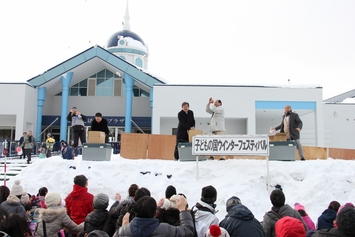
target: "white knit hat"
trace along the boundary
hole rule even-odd
[[[61,197],[59,193],[55,192],[50,192],[52,193],[47,193],[47,195],[45,197],[45,203],[47,207],[53,206],[57,206],[61,205]]]
[[[23,193],[23,189],[21,185],[20,184],[20,180],[16,180],[11,189],[11,192],[10,193],[16,196],[21,196]]]
[[[162,204],[161,209],[165,209],[166,210],[170,208],[170,201],[168,199],[164,199],[163,206]]]
[[[22,204],[24,205],[28,204],[29,200],[29,196],[25,190],[22,194],[21,199],[20,199]]]

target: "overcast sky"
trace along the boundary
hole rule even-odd
[[[288,78],[291,85],[318,85],[323,87],[323,99],[328,98],[353,89],[355,76],[355,0],[349,0],[246,0],[242,1],[236,0],[129,0],[129,9],[131,30],[141,36],[150,49],[148,70],[172,83],[193,84],[239,84],[288,85]],[[0,2],[1,38],[0,36],[2,77],[0,82],[24,82],[37,75],[96,44],[104,47],[109,37],[114,33],[121,30],[127,0],[16,0]]]

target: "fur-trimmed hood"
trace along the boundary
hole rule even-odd
[[[39,219],[40,219],[46,222],[46,223],[50,223],[54,221],[54,220],[58,218],[58,216],[63,215],[61,214],[66,214],[67,212],[66,208],[60,207],[57,207],[53,208],[46,208],[48,209],[41,208],[39,211]]]
[[[7,200],[5,200],[9,203],[7,204],[13,205],[15,204],[16,205],[20,204],[20,199],[16,196],[12,194],[10,194],[7,198]]]

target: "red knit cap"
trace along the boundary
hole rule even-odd
[[[277,221],[275,227],[275,231],[276,237],[306,237],[306,231],[304,226],[302,222],[298,219],[289,216],[285,216]]]
[[[211,236],[215,237],[219,237],[221,234],[221,230],[219,226],[214,224],[210,226],[210,232]]]

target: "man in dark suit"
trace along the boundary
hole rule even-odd
[[[276,130],[280,130],[281,133],[286,133],[287,137],[287,140],[294,140],[299,153],[299,155],[302,161],[304,161],[305,160],[303,151],[302,146],[300,140],[300,133],[303,124],[297,113],[292,112],[292,109],[290,105],[286,105],[284,109],[284,114],[280,125],[272,129]]]
[[[177,130],[176,139],[176,146],[174,154],[175,160],[179,160],[178,147],[178,143],[181,142],[188,142],[188,130],[194,130],[195,128],[195,122],[194,115],[193,111],[189,110],[189,103],[187,102],[183,102],[182,105],[182,109],[178,114],[178,121],[179,121]]]
[[[100,131],[105,132],[105,143],[108,143],[109,141],[109,134],[108,123],[106,119],[102,117],[102,114],[98,112],[98,113],[95,114],[95,118],[92,122],[91,127],[91,131]]]

